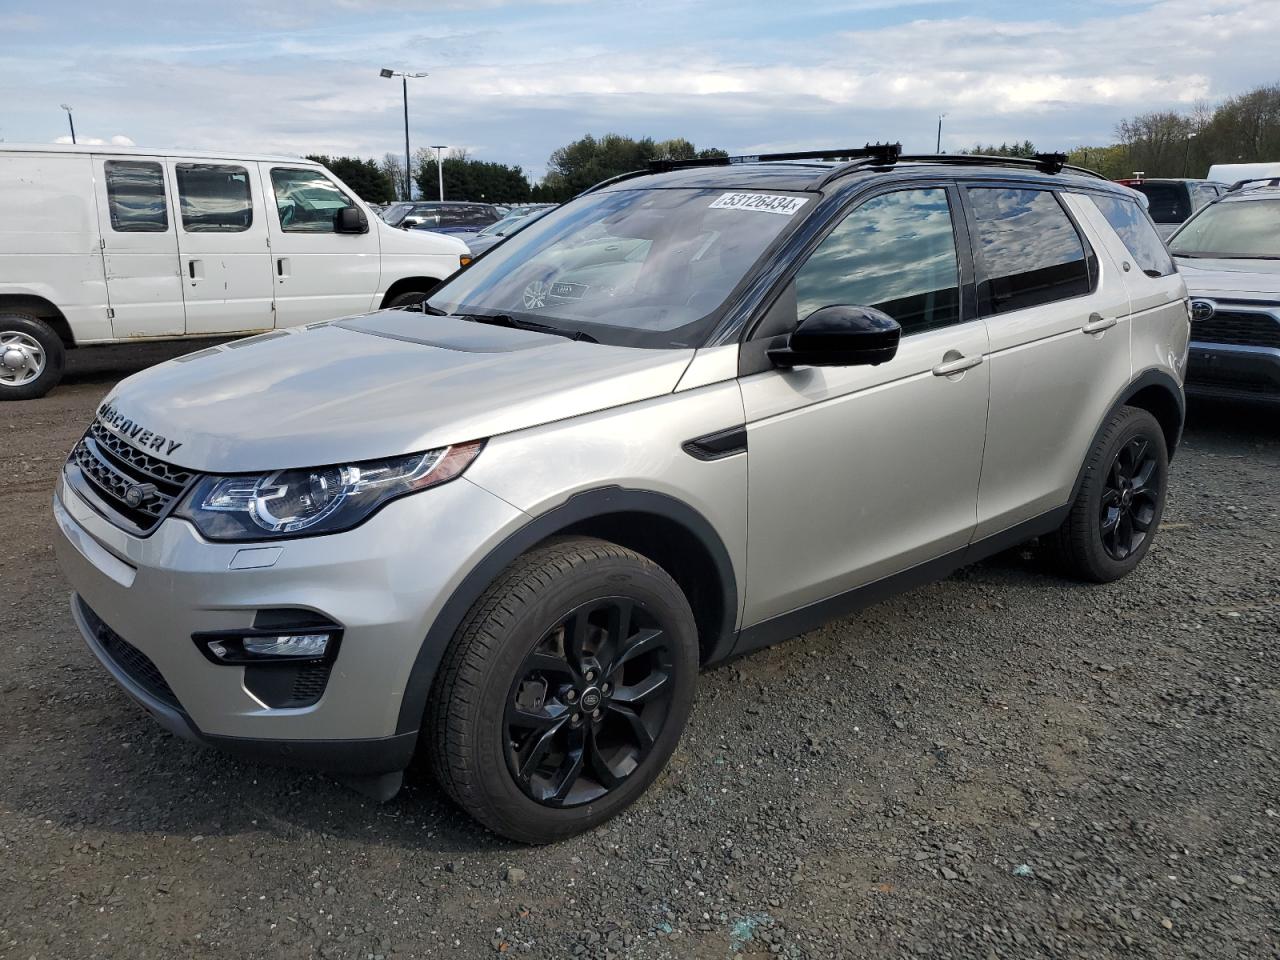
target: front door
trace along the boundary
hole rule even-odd
[[[168,193],[164,168],[159,160],[94,155],[92,160],[98,181],[97,200],[108,298],[112,314],[112,334],[119,339],[182,335],[185,331],[185,314],[175,220]]]
[[[337,234],[334,223],[339,210],[358,205],[320,169],[269,165],[261,164],[264,188],[274,200],[270,221],[277,327],[284,327],[368,312],[380,283],[380,261],[377,225],[370,222],[368,231],[360,234]]]
[[[896,357],[877,366],[775,368],[741,378],[748,433],[748,579],[744,626],[752,626],[965,548],[973,532],[988,403],[987,334],[962,295],[969,266],[966,245],[956,227],[954,190],[942,184],[883,193],[861,203],[844,218],[808,258],[779,302],[794,322],[822,306],[841,304],[874,306],[898,320],[904,332]]]
[[[198,335],[261,331],[274,327],[273,306],[274,287],[268,238],[267,211],[254,164],[176,159],[167,160],[171,189],[178,205],[178,242],[186,307],[186,334]]]

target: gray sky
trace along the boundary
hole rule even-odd
[[[550,150],[588,132],[686,138],[737,153],[901,140],[908,150],[932,150],[938,113],[944,113],[943,148],[1030,138],[1043,150],[1109,142],[1118,119],[1152,109],[1183,109],[1279,79],[1280,24],[1274,0],[1164,0],[1160,2],[817,0],[805,3],[546,0],[445,0],[278,0],[257,4],[138,0],[82,3],[6,1],[0,6],[0,137],[11,142],[49,142],[68,132],[61,102],[72,104],[80,138],[124,138],[145,146],[378,156],[403,149],[400,85],[377,76],[381,66],[431,73],[410,85],[410,132],[415,146],[441,142],[542,175]]]

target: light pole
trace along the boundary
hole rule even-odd
[[[436,150],[437,169],[438,175],[439,201],[444,201],[443,180],[441,152],[447,145],[432,145],[432,149]]]
[[[1189,161],[1189,154],[1191,147],[1191,141],[1196,137],[1196,133],[1193,132],[1188,134],[1186,141],[1186,149],[1184,155],[1184,163],[1182,173],[1183,178],[1186,178]]]
[[[73,145],[77,143],[72,112],[72,107],[64,103],[60,107],[67,112],[70,129],[71,137]]]
[[[428,77],[428,73],[412,73],[401,71],[394,71],[388,68],[381,68],[380,77],[389,79],[399,76],[402,80],[404,112],[405,160],[406,188],[406,200],[412,200],[412,181],[409,139],[409,128],[407,98],[407,79]]]
[[[935,152],[937,154],[941,154],[940,144],[941,138],[942,120],[948,114],[944,113],[938,116],[937,133]]]

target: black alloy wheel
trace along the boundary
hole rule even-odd
[[[1148,535],[1156,515],[1160,491],[1154,482],[1158,476],[1158,462],[1152,443],[1146,437],[1139,435],[1129,440],[1114,458],[1106,475],[1101,499],[1099,520],[1102,543],[1108,555],[1116,561],[1123,561],[1139,549]]]
[[[537,803],[555,807],[570,807],[593,802],[621,786],[648,756],[662,730],[670,710],[675,660],[666,634],[654,616],[630,598],[618,596],[589,601],[575,608],[541,638],[517,671],[507,701],[505,715],[507,764],[520,789]]]

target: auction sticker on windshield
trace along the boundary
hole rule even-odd
[[[724,193],[709,205],[709,209],[737,209],[771,213],[790,217],[808,202],[808,198],[754,193]]]

